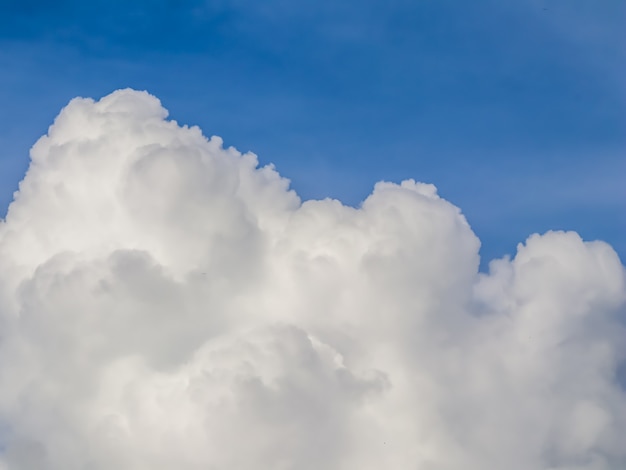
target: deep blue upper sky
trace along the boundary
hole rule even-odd
[[[145,89],[159,97],[178,122],[199,125],[207,135],[221,135],[227,144],[257,153],[262,163],[273,162],[303,198],[332,196],[356,206],[370,191],[375,181],[412,178],[436,184],[442,196],[460,206],[483,243],[482,254],[487,259],[509,253],[531,233],[555,229],[573,229],[587,239],[605,239],[626,259],[626,32],[626,1],[530,0],[520,2],[496,0],[342,0],[189,0],[94,0],[0,0],[0,213],[4,213],[27,166],[29,148],[47,129],[56,114],[71,98],[79,95],[97,98],[123,87]]]

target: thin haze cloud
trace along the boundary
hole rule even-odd
[[[30,167],[0,229],[0,469],[291,469],[549,470],[613,470],[626,467],[626,394],[619,378],[626,365],[624,268],[611,246],[601,241],[584,242],[575,232],[536,233],[518,246],[516,257],[493,260],[488,273],[478,273],[480,243],[459,209],[438,196],[435,186],[408,180],[398,184],[381,182],[357,209],[331,199],[302,201],[272,166],[259,167],[256,156],[225,147],[219,137],[205,138],[200,129],[172,122],[156,97],[126,89],[97,100],[76,98],[59,114],[50,130],[32,149]]]

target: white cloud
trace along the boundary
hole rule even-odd
[[[258,168],[256,156],[223,148],[220,138],[205,139],[198,128],[179,127],[151,95],[124,89],[99,100],[73,99],[32,151],[32,163],[0,229],[0,468],[15,469],[307,469],[534,470],[613,470],[626,467],[626,394],[617,377],[626,360],[624,269],[612,248],[603,242],[583,242],[577,234],[557,232],[531,236],[513,259],[494,260],[488,274],[478,274],[478,241],[458,209],[438,196],[433,186],[410,181],[379,184],[358,210],[332,200],[302,202],[272,167]]]

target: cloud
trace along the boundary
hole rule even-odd
[[[478,273],[479,243],[459,209],[438,196],[434,186],[409,180],[396,184],[381,182],[358,209],[333,200],[302,201],[272,166],[259,167],[256,156],[225,147],[218,136],[207,140],[198,128],[172,122],[156,98],[144,92],[121,90],[99,100],[74,99],[31,150],[32,163],[0,229],[0,468],[13,469],[323,469],[518,470],[607,470],[625,467],[626,392],[619,378],[626,364],[624,267],[611,247],[601,241],[585,242],[573,231],[533,235],[519,247],[516,256],[492,261],[489,273]]]

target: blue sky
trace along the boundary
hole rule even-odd
[[[585,239],[605,239],[626,259],[626,56],[625,39],[626,3],[620,0],[592,2],[578,0],[478,1],[415,0],[361,1],[210,0],[176,1],[74,1],[0,0],[0,207],[4,213],[28,164],[28,149],[44,133],[60,109],[74,96],[100,97],[118,88],[131,87],[155,93],[178,122],[199,125],[207,135],[222,135],[226,144],[257,153],[262,163],[273,162],[303,198],[335,197],[356,206],[379,180],[415,179],[436,184],[442,196],[461,207],[483,244],[482,257],[487,260],[510,252],[531,233],[555,229],[577,230]]]

